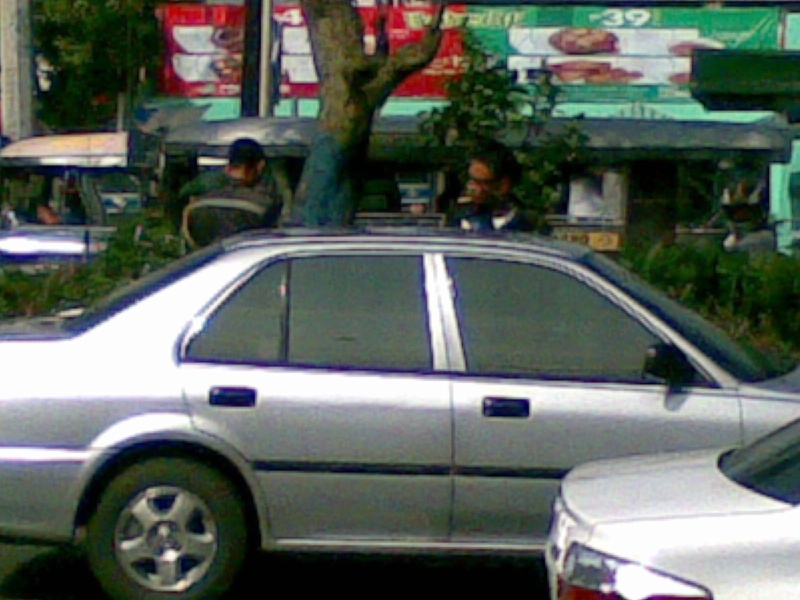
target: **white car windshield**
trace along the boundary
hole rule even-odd
[[[797,420],[738,450],[725,454],[720,461],[720,468],[724,474],[732,480],[750,489],[775,499],[793,504],[800,504],[800,420]]]

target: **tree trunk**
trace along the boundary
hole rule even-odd
[[[390,54],[387,48],[379,46],[374,54],[365,55],[363,21],[350,0],[301,0],[304,12],[319,80],[319,91],[321,104],[319,117],[320,133],[313,145],[303,171],[295,200],[294,220],[303,222],[309,226],[343,226],[351,223],[357,207],[357,183],[363,175],[373,118],[396,87],[409,75],[427,65],[435,57],[441,38],[441,25],[445,0],[436,0],[436,11],[426,34],[420,42],[407,45]]]

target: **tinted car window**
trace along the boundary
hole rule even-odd
[[[734,376],[745,381],[754,382],[781,375],[795,365],[782,366],[773,364],[768,357],[752,349],[746,351],[719,328],[702,318],[697,314],[674,301],[664,293],[646,284],[642,280],[613,261],[596,253],[587,253],[581,260],[589,267],[616,285],[634,298]]]
[[[478,374],[524,375],[545,378],[641,382],[646,349],[656,341],[653,335],[621,309],[587,285],[564,273],[532,265],[489,260],[451,259],[447,262],[456,287],[456,301],[469,371]]]
[[[195,360],[257,364],[292,364],[312,366],[417,371],[430,369],[432,362],[422,284],[421,258],[416,257],[357,256],[359,257],[305,258],[270,265],[254,276],[224,303],[207,322],[203,332],[194,339],[187,351],[187,358]]]
[[[429,370],[432,363],[422,282],[422,265],[420,257],[397,257],[361,256],[350,257],[313,258],[296,260],[291,264],[290,283],[288,358],[290,362],[309,365],[406,370]]]
[[[282,350],[282,321],[287,262],[279,262],[264,268],[236,291],[207,321],[201,334],[192,341],[187,350],[187,358],[204,361],[261,364],[282,361],[284,354]]]

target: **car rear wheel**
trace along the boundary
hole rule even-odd
[[[155,458],[131,467],[112,480],[105,490],[87,526],[87,556],[91,569],[106,592],[114,599],[171,600],[208,600],[219,597],[229,588],[242,568],[249,548],[246,519],[240,495],[230,480],[217,471],[193,460],[178,458]]]

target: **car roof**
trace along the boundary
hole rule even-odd
[[[534,252],[579,261],[594,251],[586,246],[553,239],[536,234],[517,232],[473,232],[456,229],[440,229],[394,226],[360,226],[349,228],[323,228],[319,229],[299,227],[274,230],[251,230],[223,240],[222,245],[225,251],[268,245],[284,244],[293,246],[310,243],[377,244],[389,246],[398,245],[421,245],[431,249],[435,247],[460,249],[504,249],[512,251]]]

